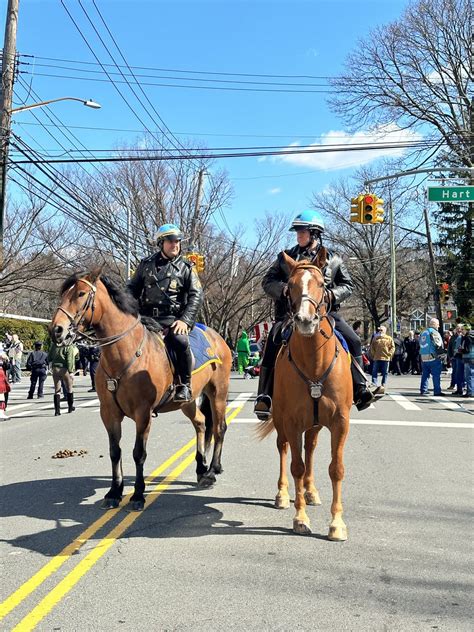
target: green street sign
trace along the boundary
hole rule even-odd
[[[445,202],[467,202],[471,203],[474,202],[474,186],[453,186],[439,187],[428,187],[428,201]]]

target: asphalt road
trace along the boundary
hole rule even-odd
[[[254,439],[255,422],[251,412],[257,381],[233,377],[229,397],[231,422],[226,438],[223,458],[224,472],[213,489],[196,489],[192,445],[178,453],[195,436],[191,425],[180,412],[161,416],[153,422],[145,471],[151,478],[145,511],[139,514],[121,509],[106,513],[98,506],[111,481],[108,445],[93,393],[87,393],[88,378],[76,378],[76,412],[53,417],[50,383],[44,400],[25,401],[27,383],[18,384],[11,397],[10,419],[0,424],[2,444],[1,553],[1,630],[117,631],[222,629],[227,630],[450,630],[458,632],[472,629],[472,459],[474,417],[473,402],[451,396],[440,400],[418,397],[419,376],[390,377],[390,394],[362,414],[353,409],[351,429],[345,452],[346,474],[343,495],[349,538],[344,544],[326,540],[330,516],[331,487],[327,469],[330,460],[329,433],[323,430],[318,448],[316,474],[323,505],[307,509],[314,533],[306,537],[292,534],[293,510],[274,510],[278,465],[274,436],[260,443]],[[122,442],[127,492],[133,481],[134,423],[126,419]],[[64,459],[51,458],[64,449],[80,454]]]

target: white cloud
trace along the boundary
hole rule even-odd
[[[273,188],[272,188],[267,191],[270,195],[274,195],[279,193],[281,192],[281,188],[277,187]]]
[[[400,157],[406,152],[406,148],[343,151],[347,147],[353,145],[365,145],[369,143],[395,143],[421,140],[423,136],[410,130],[403,130],[394,124],[388,124],[370,132],[357,132],[351,135],[343,131],[333,130],[323,135],[321,141],[312,144],[307,148],[322,148],[327,145],[341,146],[341,151],[335,151],[327,153],[312,153],[291,154],[279,156],[275,159],[277,160],[313,169],[330,170],[342,169],[364,165],[382,157]],[[300,142],[295,142],[287,147],[288,152],[300,146]]]

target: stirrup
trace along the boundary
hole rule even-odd
[[[368,389],[367,389],[360,392],[358,397],[356,401],[354,401],[358,411],[366,410],[376,398],[372,392]]]
[[[174,396],[173,401],[179,403],[184,403],[192,401],[193,398],[190,386],[186,384],[177,384]]]
[[[265,421],[269,419],[272,415],[272,400],[270,396],[265,394],[260,394],[257,398],[255,402],[254,409],[254,413],[260,421]]]

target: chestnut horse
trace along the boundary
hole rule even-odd
[[[291,450],[291,470],[295,485],[295,506],[296,514],[293,521],[293,532],[304,535],[311,533],[310,523],[305,510],[307,504],[320,505],[319,494],[314,482],[314,454],[319,432],[324,425],[331,432],[331,450],[332,458],[329,468],[333,491],[331,510],[332,516],[328,538],[335,541],[347,540],[347,529],[342,517],[343,511],[341,496],[342,481],[344,476],[343,449],[349,429],[349,414],[353,399],[353,390],[349,358],[335,334],[332,321],[328,315],[323,273],[327,252],[322,247],[314,262],[296,262],[284,252],[284,259],[289,268],[288,296],[294,331],[286,346],[281,349],[276,362],[273,404],[273,416],[256,431],[261,439],[267,436],[275,428],[277,432],[277,444],[280,455],[280,474],[275,506],[282,509],[290,506],[286,468],[288,446]],[[304,433],[305,437],[304,447],[305,459],[302,458],[302,437]]]
[[[138,314],[138,305],[133,297],[96,271],[72,275],[62,285],[61,302],[55,313],[50,328],[51,334],[58,345],[71,344],[87,329],[93,328],[102,352],[96,376],[96,388],[100,403],[101,418],[108,433],[112,468],[112,484],[104,499],[102,506],[107,509],[116,508],[121,501],[124,487],[120,447],[122,419],[126,416],[134,420],[136,425],[136,438],[133,455],[136,466],[134,493],[130,501],[130,510],[143,510],[145,485],[143,471],[146,455],[146,445],[151,426],[152,414],[173,382],[173,375],[161,335],[150,331],[142,322]],[[167,412],[180,408],[193,424],[197,435],[196,468],[198,484],[202,487],[211,486],[216,480],[216,475],[222,472],[221,455],[226,427],[225,414],[232,359],[230,350],[223,339],[212,328],[205,332],[211,347],[220,360],[211,362],[193,375],[192,381],[193,401],[182,404],[172,402],[160,408],[160,412]],[[209,468],[205,459],[213,436],[214,450]],[[203,402],[199,408],[196,400],[201,396]]]

